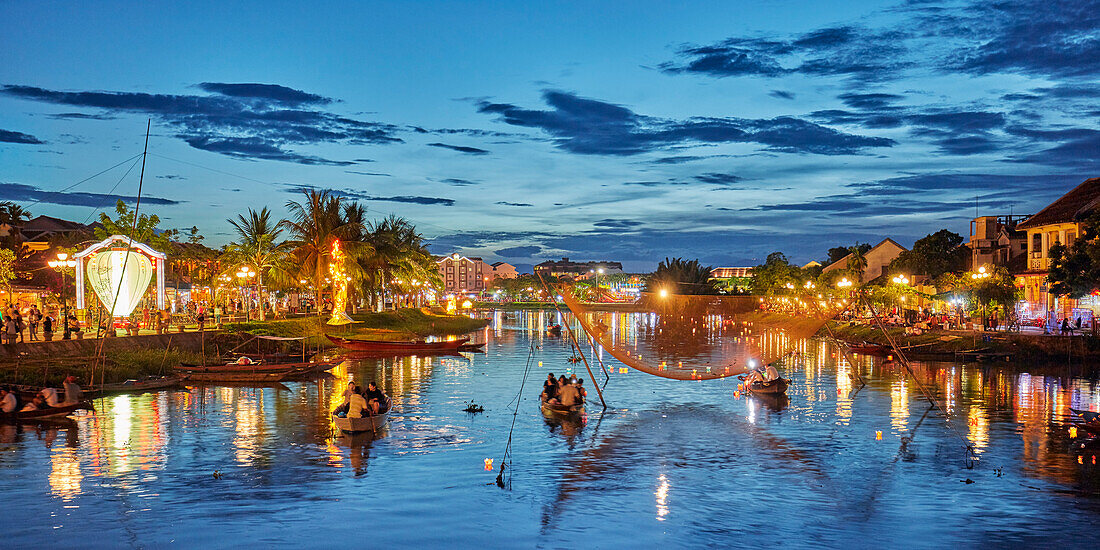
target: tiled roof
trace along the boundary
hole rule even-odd
[[[1018,230],[1033,228],[1051,224],[1066,223],[1080,220],[1100,205],[1100,178],[1092,178],[1085,181],[1025,221],[1017,225]]]

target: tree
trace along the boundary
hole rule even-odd
[[[8,234],[0,242],[4,247],[13,249],[18,248],[21,244],[22,235],[20,229],[24,222],[30,219],[30,212],[24,209],[19,205],[10,201],[0,201],[0,226],[8,226],[7,230]]]
[[[116,204],[116,218],[112,219],[107,213],[100,213],[100,223],[103,227],[95,229],[95,238],[101,240],[113,235],[120,235],[131,238],[136,242],[140,242],[162,251],[171,250],[172,239],[178,234],[177,229],[157,231],[160,220],[157,215],[143,214],[138,215],[136,226],[134,222],[135,213],[120,199]]]
[[[916,241],[911,250],[904,251],[890,263],[891,272],[906,273],[914,275],[924,275],[931,279],[935,279],[945,273],[964,271],[969,254],[969,249],[963,245],[964,238],[957,234],[943,229]]]
[[[751,287],[753,294],[766,295],[786,292],[788,285],[794,286],[801,283],[802,272],[798,266],[790,264],[785,255],[780,252],[773,252],[766,257],[765,263],[754,267],[752,271]]]
[[[658,266],[657,270],[647,279],[645,292],[656,292],[662,290],[666,290],[679,295],[702,295],[717,294],[718,290],[710,277],[713,266],[702,266],[697,259],[688,261],[681,258],[665,258]]]
[[[850,254],[846,263],[846,268],[855,277],[857,284],[862,284],[863,277],[867,267],[868,263],[863,251],[858,245],[850,248]]]
[[[302,276],[312,279],[314,290],[318,299],[322,296],[333,240],[340,239],[348,244],[342,248],[349,259],[357,258],[363,249],[354,238],[363,229],[361,222],[348,222],[343,218],[345,199],[327,190],[308,189],[303,192],[304,202],[290,200],[286,204],[292,218],[280,221],[278,227],[287,231],[291,239],[287,243],[291,249]]]
[[[236,220],[231,219],[227,220],[235,229],[238,234],[237,240],[227,246],[223,259],[226,265],[238,266],[247,265],[257,272],[256,282],[260,300],[263,301],[264,283],[264,276],[277,272],[285,272],[288,268],[289,246],[285,243],[277,242],[282,230],[278,227],[278,223],[272,220],[270,211],[265,206],[259,213],[250,208],[246,215],[240,214]],[[260,307],[260,320],[265,320],[265,308]]]
[[[828,249],[828,256],[824,263],[825,267],[839,261],[852,252],[852,246],[839,246]],[[860,243],[857,241],[853,246],[859,249],[861,253],[867,253],[872,247],[869,243]]]
[[[1100,211],[1091,214],[1081,223],[1081,236],[1069,247],[1059,243],[1049,249],[1050,265],[1048,276],[1051,293],[1060,296],[1067,296],[1077,299],[1084,297],[1100,287]]]
[[[434,259],[427,249],[422,237],[407,219],[392,215],[367,225],[365,241],[371,247],[372,253],[363,255],[360,263],[363,267],[367,280],[373,282],[372,288],[378,292],[381,297],[387,289],[394,295],[418,292],[425,284],[441,288],[442,282]]]
[[[0,287],[6,291],[10,306],[12,297],[12,288],[11,281],[17,278],[16,267],[16,255],[12,250],[5,248],[0,249]]]

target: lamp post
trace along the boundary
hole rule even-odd
[[[239,281],[239,288],[243,287],[248,279],[254,278],[256,276],[256,272],[252,271],[248,266],[242,266],[236,275]],[[246,321],[250,321],[249,308],[250,297],[245,303],[245,309]],[[243,288],[240,293],[243,295]]]
[[[987,279],[992,275],[987,270],[985,266],[981,266],[976,273],[971,274],[971,277],[975,284],[980,283],[983,279]],[[986,313],[986,306],[984,300],[980,300],[981,305],[983,328],[984,328],[987,322]]]
[[[62,276],[62,281],[61,290],[63,310],[63,339],[68,340],[71,336],[70,327],[68,321],[68,309],[65,288],[65,268],[75,268],[77,264],[77,260],[68,260],[68,253],[57,253],[57,260],[51,260],[47,262],[50,267],[59,271]]]

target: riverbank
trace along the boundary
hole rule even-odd
[[[217,357],[221,352],[231,349],[254,335],[293,337],[306,336],[306,346],[312,349],[331,348],[331,343],[324,337],[326,333],[345,337],[396,340],[467,333],[488,325],[488,319],[476,319],[463,315],[450,315],[425,309],[408,308],[395,311],[351,315],[356,323],[337,327],[325,324],[328,317],[313,317],[228,324],[221,330],[112,338],[37,342],[0,346],[0,384],[58,385],[65,376],[72,374],[84,381],[89,380],[95,367],[97,382],[100,375],[94,359],[101,347],[105,366],[104,381],[108,383],[149,376],[171,374],[172,367],[181,363],[202,363],[204,358]]]
[[[1100,361],[1100,340],[1087,336],[1067,336],[955,330],[930,330],[918,335],[906,334],[904,327],[887,327],[887,331],[909,358],[920,360],[992,360],[1013,362],[1070,364],[1083,361],[1095,362]],[[830,326],[838,338],[850,342],[889,345],[889,341],[877,326],[832,322]],[[822,327],[817,336],[828,336],[828,332]]]

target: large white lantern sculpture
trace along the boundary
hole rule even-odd
[[[163,309],[165,300],[164,283],[164,267],[167,256],[141,243],[133,242],[129,251],[125,249],[130,239],[121,235],[115,235],[82,251],[74,256],[77,260],[76,279],[77,309],[84,309],[85,269],[89,284],[105,306],[110,309],[112,316],[128,316],[142,299],[153,277],[155,264],[157,309]]]

